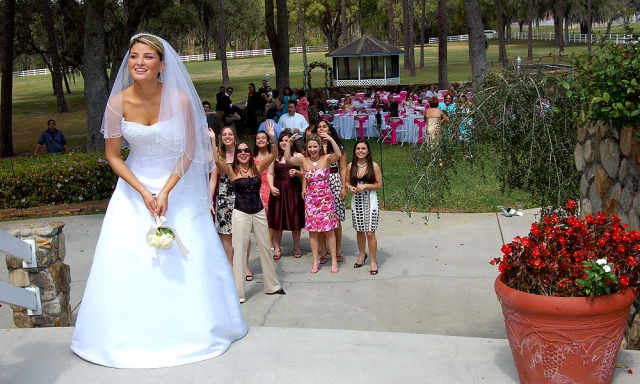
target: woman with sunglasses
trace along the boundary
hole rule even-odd
[[[232,268],[240,302],[246,302],[244,286],[245,282],[246,259],[244,256],[249,246],[249,236],[252,229],[257,241],[260,255],[265,290],[266,294],[285,294],[279,281],[274,268],[274,262],[269,250],[269,234],[266,215],[260,194],[261,180],[260,175],[275,159],[277,152],[274,147],[268,156],[257,164],[253,162],[251,149],[246,142],[240,142],[236,147],[232,165],[227,164],[218,157],[215,158],[219,172],[228,176],[235,193],[235,202],[232,217],[233,224],[232,231],[233,235],[232,239],[234,252]],[[273,123],[269,120],[266,125],[267,133],[270,139],[269,145],[275,146],[274,131]],[[215,135],[211,129],[209,132],[213,148],[215,153]]]

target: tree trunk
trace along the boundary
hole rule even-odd
[[[588,7],[587,10],[587,25],[588,31],[587,29],[588,41],[587,45],[588,49],[588,52],[591,52],[592,48],[591,36],[592,30],[592,17],[591,0],[587,0]]]
[[[222,0],[217,0],[218,10],[217,14],[218,32],[218,44],[219,58],[221,62],[222,80],[223,85],[228,85],[230,83],[227,60],[226,53],[226,34],[224,26],[223,4]]]
[[[440,89],[448,89],[447,53],[447,0],[438,0],[438,35],[439,39],[438,48],[438,81]]]
[[[272,59],[274,63],[276,76],[276,88],[281,90],[286,86],[290,86],[289,73],[290,56],[289,49],[288,13],[286,0],[276,0],[277,14],[277,30],[274,21],[275,17],[274,10],[274,0],[265,0],[265,9],[266,31],[269,42],[272,52]]]
[[[415,18],[414,14],[415,6],[414,0],[408,0],[408,25],[409,23],[408,30],[409,34],[408,39],[408,44],[406,49],[408,49],[410,77],[416,77],[415,58]]]
[[[529,0],[528,5],[528,54],[527,59],[529,60],[533,60],[532,45],[533,47],[533,21],[534,13],[533,15],[534,6],[533,8],[534,2],[534,0]]]
[[[365,34],[363,22],[362,7],[362,0],[358,0],[358,20],[360,32],[360,37]]]
[[[43,0],[43,15],[48,37],[53,71],[52,73],[54,85],[54,90],[57,100],[57,113],[68,112],[68,111],[62,83],[62,77],[59,54],[58,52],[56,38],[54,23],[50,0]]]
[[[482,21],[478,0],[464,0],[463,2],[465,17],[469,30],[469,53],[471,61],[472,73],[472,85],[475,91],[479,89],[487,73],[487,64],[484,28]]]
[[[87,152],[103,151],[105,147],[104,137],[100,132],[104,113],[109,94],[108,89],[108,81],[105,57],[105,43],[104,22],[105,0],[85,0],[84,14],[85,20],[83,70],[83,75],[85,82],[84,89],[87,112]]]
[[[560,0],[555,4],[557,5],[556,10],[558,16],[557,17],[558,26],[557,29],[558,32],[557,41],[559,48],[559,57],[564,50],[563,24],[564,16],[564,0]]]
[[[505,28],[504,24],[503,15],[502,0],[496,0],[497,16],[497,21],[498,25],[497,27],[499,46],[499,56],[498,61],[502,64],[503,68],[507,63],[507,57],[504,32]]]
[[[347,0],[341,0],[341,28],[342,40],[342,44],[345,45],[348,43],[347,28],[347,21],[346,17],[347,3],[346,5]]]
[[[408,53],[403,56],[404,68],[405,70],[409,68],[409,54],[408,50],[409,40],[408,41],[409,35],[409,25],[408,18],[409,0],[401,0],[402,10],[402,20],[403,48]]]
[[[14,42],[15,32],[16,0],[4,0],[4,6],[2,44],[1,68],[0,105],[0,157],[8,157],[14,155],[12,139],[12,97],[13,75]]]
[[[387,0],[388,9],[388,13],[389,35],[389,44],[394,45],[396,45],[395,34],[394,18],[393,5],[393,0]]]
[[[425,31],[425,16],[426,4],[426,0],[422,0],[421,5],[422,16],[421,19],[420,45],[420,64],[419,68],[424,70],[424,51],[425,35],[424,37]]]
[[[298,0],[298,9],[299,25],[302,43],[303,65],[304,70],[303,75],[303,87],[306,91],[307,81],[307,69],[308,65],[306,48],[305,25],[303,16],[301,0]]]

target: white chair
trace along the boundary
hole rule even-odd
[[[387,127],[387,131],[386,136],[383,140],[385,142],[389,142],[393,145],[397,145],[397,136],[399,133],[403,133],[402,143],[401,146],[403,145],[408,135],[408,129],[404,124],[404,120],[399,117],[389,117],[389,123]],[[388,140],[388,136],[390,136],[390,141]],[[402,127],[402,129],[399,128]]]

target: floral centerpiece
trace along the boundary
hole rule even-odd
[[[502,257],[494,258],[490,263],[498,266],[500,274],[495,281],[495,290],[501,304],[509,343],[521,383],[610,383],[623,336],[627,328],[627,320],[631,305],[635,299],[640,282],[640,234],[636,230],[628,232],[627,227],[616,215],[609,219],[602,213],[581,220],[575,216],[575,203],[570,200],[564,211],[544,216],[540,222],[533,223],[528,236],[518,237],[502,247]]]
[[[610,221],[602,211],[595,216],[588,216],[583,221],[574,215],[576,207],[574,200],[569,200],[564,212],[554,214],[543,217],[540,223],[533,222],[528,236],[521,237],[517,236],[512,242],[502,246],[503,257],[494,258],[490,264],[497,265],[506,285],[519,291],[542,295],[569,297],[580,296],[589,296],[593,299],[597,295],[609,294],[640,286],[640,233],[636,230],[627,233],[627,224],[622,224],[616,215]]]

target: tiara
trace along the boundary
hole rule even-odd
[[[138,38],[143,36],[147,36],[155,38],[161,41],[161,38],[155,35],[149,33],[143,32],[144,33],[139,33],[131,37],[130,42],[133,41]]]

